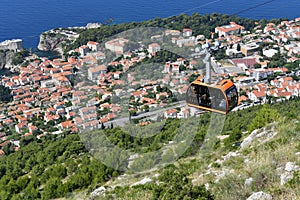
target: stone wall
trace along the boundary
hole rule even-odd
[[[16,52],[22,50],[23,48],[23,43],[21,39],[14,39],[12,40],[7,40],[0,43],[0,49],[3,50],[12,50]]]

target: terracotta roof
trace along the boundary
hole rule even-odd
[[[236,65],[240,63],[242,63],[246,65],[247,66],[253,67],[255,63],[256,64],[257,63],[255,58],[244,58],[242,59],[232,59],[232,62]]]
[[[104,65],[101,65],[96,67],[90,68],[89,67],[89,71],[93,73],[96,72],[102,71],[106,71],[107,69],[108,68]]]
[[[99,43],[98,42],[90,41],[86,44],[93,45],[98,45]]]
[[[258,98],[267,96],[266,95],[266,93],[264,92],[260,92],[255,90],[256,91],[251,92]]]
[[[69,121],[62,122],[61,125],[63,128],[69,128],[74,126],[74,123],[72,121],[68,120]]]
[[[167,110],[165,113],[168,115],[173,113],[177,113],[178,111],[175,109],[169,109],[171,110]]]

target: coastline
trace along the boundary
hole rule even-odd
[[[74,2],[71,10],[68,3],[55,0],[49,5],[45,6],[42,2],[35,2],[32,7],[28,7],[25,2],[17,0],[18,4],[10,2],[3,2],[2,19],[0,19],[0,27],[5,31],[0,34],[0,41],[13,38],[19,38],[23,39],[25,48],[37,48],[39,34],[47,30],[57,27],[70,27],[82,26],[89,22],[104,22],[112,17],[115,24],[122,23],[139,22],[158,17],[163,18],[184,13],[189,15],[195,12],[202,14],[219,13],[231,15],[237,13],[237,16],[245,18],[258,19],[264,18],[268,20],[276,18],[283,18],[287,17],[290,19],[295,18],[300,7],[300,1],[291,0],[288,4],[279,1],[266,4],[258,7],[262,2],[258,0],[254,0],[250,2],[244,0],[237,2],[233,0],[223,1],[211,1],[205,0],[200,2],[195,0],[192,0],[187,3],[178,1],[178,0],[162,2],[159,4],[153,1],[143,1],[137,2],[127,1],[120,5],[120,1],[101,2],[92,0],[88,0],[86,3]],[[15,11],[9,12],[3,8],[8,7]],[[39,12],[42,7],[45,12]],[[12,13],[18,13],[13,16]]]

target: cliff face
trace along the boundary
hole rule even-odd
[[[71,30],[60,28],[58,29],[53,29],[49,31],[45,32],[40,35],[40,40],[38,45],[38,49],[42,51],[56,51],[60,53],[61,54],[63,54],[63,46],[66,45],[67,45],[75,41],[79,36],[79,34]]]
[[[4,50],[0,51],[0,69],[6,68],[8,69],[12,67],[11,60],[12,62],[12,58],[14,54],[14,52],[10,51],[6,50],[8,51],[2,51]]]
[[[40,40],[38,45],[38,49],[42,51],[56,51],[60,53],[61,54],[63,53],[62,44],[66,39],[67,38],[60,35],[54,34],[52,34],[44,33],[40,35]]]

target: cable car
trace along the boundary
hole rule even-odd
[[[238,94],[237,89],[233,82],[229,79],[222,80],[215,84],[207,84],[203,81],[201,76],[194,81],[190,84],[186,93],[186,99],[187,105],[204,110],[205,111],[210,111],[223,114],[227,114],[229,112],[235,107],[237,106],[238,100]]]

